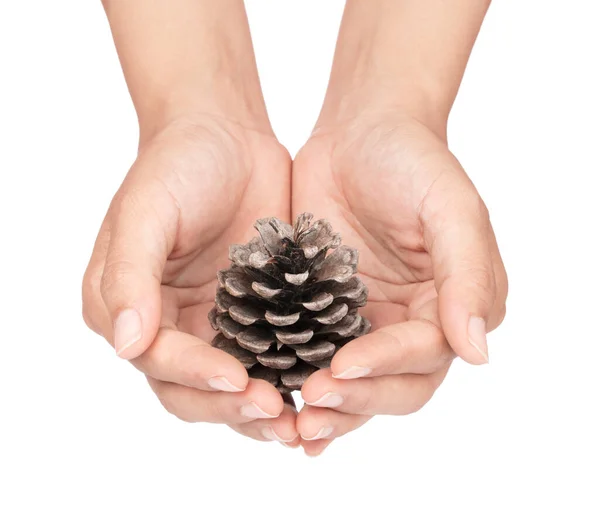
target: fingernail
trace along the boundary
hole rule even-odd
[[[240,388],[232,384],[226,377],[220,376],[216,376],[209,379],[207,383],[212,388],[216,390],[228,392],[240,392],[244,390],[243,388]]]
[[[142,338],[142,325],[139,313],[133,309],[126,309],[119,314],[114,324],[114,343],[117,356],[127,359],[128,357],[126,351],[134,344]]]
[[[372,369],[367,367],[351,366],[339,374],[331,376],[337,379],[355,379],[360,378],[366,376],[372,372]]]
[[[271,426],[270,426],[263,428],[261,431],[262,435],[269,440],[276,441],[277,441],[285,445],[287,445],[287,443],[292,442],[296,439],[297,435],[291,439],[287,440],[284,439],[278,436],[277,434]]]
[[[313,402],[305,402],[312,406],[325,407],[332,408],[340,406],[343,402],[343,397],[337,393],[329,392],[317,400]]]
[[[296,407],[290,403],[286,403],[288,402],[284,403],[284,407],[289,407],[296,415],[298,412],[298,411]]]
[[[312,437],[306,437],[302,435],[301,435],[304,440],[310,441],[322,439],[327,437],[331,435],[333,431],[333,427],[328,426],[326,427],[321,427],[317,434]]]
[[[477,317],[470,317],[468,325],[468,339],[470,343],[478,352],[482,356],[486,363],[489,363],[488,349],[486,337],[486,324],[483,318]]]
[[[246,417],[255,419],[262,418],[275,418],[279,415],[273,415],[269,414],[263,410],[254,402],[251,402],[241,407],[240,411],[242,415]]]

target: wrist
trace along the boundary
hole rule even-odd
[[[245,86],[241,86],[228,76],[217,72],[207,76],[204,83],[189,83],[181,82],[174,86],[167,87],[164,93],[147,102],[142,109],[136,105],[138,116],[140,136],[140,144],[150,139],[159,132],[174,124],[203,124],[205,119],[219,120],[268,135],[274,135],[268,117],[258,83],[255,90],[246,86],[252,83],[248,79]]]
[[[366,110],[380,112],[401,111],[415,118],[444,138],[446,123],[470,53],[490,0],[374,0],[348,0],[342,21],[327,94],[319,125],[354,117]]]
[[[270,130],[259,81],[243,0],[179,0],[175,2],[168,0],[127,0],[103,0],[118,54],[139,120],[142,141],[181,116],[205,114],[224,117],[259,130]]]
[[[363,82],[353,84],[348,90],[329,89],[315,128],[315,132],[327,130],[332,127],[341,125],[358,118],[387,118],[396,117],[406,119],[410,118],[422,124],[445,142],[448,117],[450,107],[442,94],[426,84],[421,86],[415,83],[403,84],[397,81],[393,82],[369,79]]]

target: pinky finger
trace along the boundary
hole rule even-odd
[[[302,439],[301,443],[307,455],[312,456],[317,456],[330,444],[333,439],[340,437],[360,427],[368,421],[372,417],[363,415],[347,414],[328,408],[305,405],[298,415],[297,421],[296,425]]]
[[[312,457],[316,457],[322,454],[325,449],[332,443],[334,439],[318,439],[320,440],[308,441],[302,441],[302,446],[306,455]]]
[[[267,420],[263,419],[258,419],[250,422],[230,425],[233,430],[250,438],[261,441],[276,441],[289,448],[297,448],[300,444],[300,438],[296,428],[296,419],[297,413],[295,408],[289,404],[285,404],[282,413],[276,418]]]

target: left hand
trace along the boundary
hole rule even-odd
[[[141,146],[138,157],[111,203],[97,240],[83,283],[83,314],[89,327],[107,339],[120,357],[127,359],[144,374],[165,409],[186,422],[215,422],[227,424],[237,432],[258,440],[276,440],[291,446],[298,445],[295,423],[296,411],[284,403],[279,392],[266,381],[249,379],[246,370],[238,360],[209,344],[214,335],[207,316],[214,303],[218,268],[229,266],[227,258],[228,246],[245,240],[251,232],[254,218],[275,215],[288,221],[291,161],[287,152],[270,133],[245,128],[235,119],[198,113],[169,122]]]
[[[360,251],[359,274],[369,288],[369,304],[361,311],[372,321],[372,332],[346,345],[333,358],[330,369],[315,372],[303,386],[302,396],[306,403],[296,421],[307,455],[318,455],[335,438],[359,427],[376,414],[406,415],[420,409],[431,397],[446,375],[455,354],[472,364],[482,364],[488,361],[486,333],[499,325],[504,317],[507,292],[507,278],[486,209],[474,186],[443,140],[414,118],[399,114],[357,118],[341,125],[321,126],[294,160],[292,206],[293,216],[306,211],[329,220],[336,231],[340,231],[344,243]]]

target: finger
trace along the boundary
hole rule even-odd
[[[439,297],[439,313],[445,336],[456,353],[465,360],[473,364],[482,364],[488,362],[488,350],[486,337],[487,323],[496,304],[496,281],[491,253],[492,247],[489,236],[489,216],[486,208],[474,187],[461,168],[448,169],[439,177],[423,202],[420,212],[420,218],[427,247],[432,259],[435,282]]]
[[[259,419],[247,423],[232,425],[231,428],[241,434],[260,441],[277,441],[286,447],[295,448],[300,445],[300,438],[296,428],[296,418],[297,414],[296,409],[288,404],[285,404],[283,411],[277,418],[267,420]]]
[[[173,245],[178,223],[178,208],[161,185],[153,184],[136,187],[126,181],[127,187],[120,191],[111,206],[111,236],[101,283],[101,294],[112,321],[114,329],[114,345],[118,356],[127,359],[135,358],[148,348],[158,331],[161,312],[161,282],[164,266]]]
[[[488,330],[491,331],[498,327],[502,322],[506,313],[506,303],[508,292],[508,279],[506,271],[498,246],[495,234],[490,223],[489,228],[489,235],[491,247],[491,253],[496,285],[496,293],[494,305],[488,320],[487,325]]]
[[[301,436],[303,445],[307,442],[312,442],[324,439],[331,440],[342,436],[358,428],[370,420],[372,416],[359,415],[343,413],[333,409],[306,405],[299,412],[296,422],[296,427]]]
[[[82,287],[82,315],[87,326],[96,333],[103,336],[108,339],[112,337],[112,325],[110,317],[101,297],[100,289],[100,285],[110,238],[110,231],[109,222],[105,219],[102,224],[97,237],[92,254],[84,275]]]
[[[309,441],[310,442],[302,441],[301,444],[306,455],[312,457],[316,457],[322,454],[325,449],[333,442],[333,439],[319,439],[321,440]]]
[[[334,378],[348,379],[408,373],[425,374],[436,372],[451,361],[454,355],[439,326],[425,317],[383,327],[369,334],[360,337],[348,343],[336,353],[331,362],[331,368]],[[437,298],[427,303],[426,307],[437,307]]]
[[[372,418],[369,416],[355,415],[342,413],[332,409],[316,407],[305,405],[299,413],[296,425],[300,434],[302,439],[301,444],[306,454],[313,457],[319,455],[336,439],[351,431],[355,430]]]
[[[150,385],[167,411],[186,422],[206,422],[231,424],[239,424],[252,421],[257,419],[268,420],[276,418],[282,413],[284,404],[279,392],[270,384],[264,381],[251,379],[245,391],[241,392],[208,392],[168,382],[160,381],[147,376]]]
[[[245,390],[248,384],[248,378],[247,371],[237,359],[221,350],[214,348],[204,341],[192,335],[164,327],[159,330],[155,339],[148,349],[138,357],[131,361],[136,368],[155,379],[202,390],[216,390],[230,392],[240,392]]]
[[[308,405],[320,407],[333,408],[341,412],[352,414],[367,415],[385,414],[394,415],[405,415],[416,412],[430,400],[445,375],[446,370],[430,375],[420,375],[412,374],[394,375],[348,380],[339,380],[331,377],[331,371],[327,369],[316,372],[306,381],[302,389],[302,397]]]

